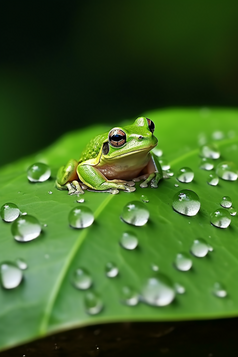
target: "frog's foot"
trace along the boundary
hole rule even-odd
[[[70,195],[79,194],[83,194],[84,192],[84,191],[81,186],[79,182],[75,180],[71,182],[66,184],[66,186],[68,190],[68,194]]]
[[[141,183],[140,186],[141,188],[145,188],[148,187],[149,183],[152,188],[156,188],[158,187],[158,183],[161,178],[161,176],[159,172],[154,172],[154,173],[147,175],[147,176],[146,180]]]
[[[142,175],[137,177],[133,179],[133,181],[134,183],[139,182],[143,180],[147,179],[148,175],[149,174],[144,174]]]

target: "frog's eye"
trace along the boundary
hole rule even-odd
[[[155,128],[154,122],[148,118],[146,118],[148,123],[149,130],[153,133]]]
[[[108,135],[109,142],[112,147],[119,147],[123,146],[126,142],[126,135],[124,131],[118,128],[113,128],[109,133],[109,137]]]

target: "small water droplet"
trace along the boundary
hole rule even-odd
[[[199,212],[200,208],[200,201],[198,196],[194,191],[188,190],[183,190],[181,191],[176,193],[174,196],[172,205],[174,210],[183,215],[189,216],[193,216],[197,214]]]
[[[185,287],[178,283],[177,284],[176,282],[174,287],[177,294],[184,294],[186,290],[185,291]]]
[[[233,207],[232,207],[228,209],[228,213],[229,212],[231,216],[235,216],[237,213],[236,209]]]
[[[170,165],[167,161],[163,159],[159,159],[159,162],[161,166],[162,170],[165,170],[163,171],[168,170],[170,169]]]
[[[200,168],[208,171],[213,169],[214,168],[214,164],[212,160],[208,158],[202,158],[201,165],[200,163]]]
[[[201,150],[200,151],[200,155],[203,157],[214,159],[218,159],[220,157],[220,153],[218,149],[215,144],[209,144],[211,145],[206,145],[202,146]]]
[[[217,186],[219,182],[219,178],[218,177],[215,173],[212,173],[208,175],[207,183],[212,186]]]
[[[127,204],[123,209],[121,216],[122,220],[127,223],[136,226],[142,226],[146,224],[149,218],[149,212],[145,204],[139,201],[132,201]]]
[[[132,288],[128,286],[124,286],[122,289],[122,302],[126,304],[126,305],[133,306],[137,305],[139,300],[139,296],[137,292]]]
[[[17,287],[21,283],[23,276],[22,270],[16,265],[10,262],[3,262],[5,263],[1,263],[1,281],[3,288],[8,289],[12,289]]]
[[[223,132],[218,130],[216,132],[215,130],[212,134],[213,141],[214,140],[222,140],[225,136]]]
[[[227,292],[224,286],[222,286],[224,285],[218,282],[216,282],[213,287],[213,294],[218,297],[221,298],[223,298],[227,296]]]
[[[193,244],[191,248],[191,253],[195,256],[201,258],[201,257],[205,257],[210,249],[209,249],[210,247],[204,239],[200,238],[195,240],[194,240]]]
[[[179,185],[177,184],[173,185],[176,187],[179,187]]]
[[[236,165],[232,162],[222,162],[218,164],[216,168],[216,174],[221,178],[224,180],[231,181],[236,181],[238,176],[238,171]]]
[[[77,207],[72,209],[70,212],[68,217],[69,223],[71,227],[79,229],[80,228],[85,228],[91,226],[94,220],[94,216],[92,212],[88,207],[83,206],[79,208]]]
[[[27,177],[30,182],[43,182],[47,180],[48,180],[51,175],[51,171],[48,165],[47,165],[43,163],[35,163],[28,168],[27,173]]]
[[[187,271],[191,269],[192,265],[192,261],[189,255],[190,254],[184,253],[178,253],[176,256],[174,264],[177,269],[181,271]]]
[[[48,191],[48,194],[52,195],[50,194],[54,193],[52,191]]]
[[[211,222],[213,226],[220,228],[226,228],[230,225],[231,221],[230,215],[228,211],[227,210],[223,208],[219,208],[211,214]]]
[[[82,199],[79,199],[75,202],[80,203],[84,203],[85,202],[84,198],[80,198]]]
[[[107,277],[113,278],[117,276],[119,272],[118,268],[114,263],[110,262],[109,261],[106,265],[106,273]]]
[[[13,235],[15,239],[16,240],[20,242],[27,242],[32,240],[36,238],[40,235],[41,231],[41,226],[38,220],[34,217],[30,215],[25,215],[20,217],[19,217],[12,223],[11,230]]]
[[[142,202],[147,203],[149,202],[149,200],[147,196],[142,194],[141,197]]]
[[[45,259],[49,259],[50,255],[49,257],[49,254],[45,254],[44,257]]]
[[[167,170],[163,170],[163,177],[164,179],[168,179],[174,176],[174,172],[173,172],[169,169]]]
[[[221,206],[225,208],[230,208],[232,205],[232,201],[230,197],[228,196],[224,196],[222,199],[222,201],[220,203]]]
[[[3,205],[0,210],[0,215],[2,219],[6,222],[12,222],[19,217],[20,213],[20,211],[18,207],[13,203],[7,203]]]
[[[175,295],[175,291],[172,283],[168,277],[162,274],[158,273],[157,273],[156,277],[152,277],[148,279],[147,280],[142,290],[141,296],[141,300],[146,303],[150,305],[157,306],[165,306],[170,304],[174,299]]]
[[[158,157],[161,157],[163,155],[163,151],[159,148],[155,148],[151,151]]]
[[[152,270],[156,272],[159,271],[159,266],[156,264],[151,264],[151,266]]]
[[[124,232],[121,238],[120,243],[122,247],[128,250],[134,250],[138,245],[138,240],[135,234],[130,232]]]
[[[103,304],[101,299],[99,295],[97,293],[90,291],[89,290],[86,294],[85,299],[85,308],[87,313],[91,315],[95,315],[99,313],[102,309],[103,308]]]
[[[189,168],[188,167],[184,167],[180,169],[177,175],[177,180],[183,183],[189,183],[193,180],[194,176],[194,172]]]
[[[20,258],[16,259],[16,263],[18,267],[22,270],[26,270],[28,267],[27,263],[23,260],[23,259]]]
[[[82,268],[79,268],[75,270],[73,274],[72,283],[76,288],[82,290],[86,290],[90,288],[92,284],[92,279],[88,271]]]

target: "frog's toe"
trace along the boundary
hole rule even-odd
[[[135,186],[135,182],[133,181],[127,181],[126,184],[126,186],[132,187]]]
[[[158,187],[158,183],[156,179],[152,179],[151,184],[152,189],[153,188],[157,188]]]
[[[140,186],[141,188],[145,188],[149,186],[148,185],[147,181],[145,181],[141,183]]]
[[[137,189],[134,187],[127,186],[127,188],[126,186],[124,192],[133,192]]]

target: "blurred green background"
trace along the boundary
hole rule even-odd
[[[238,0],[165,1],[155,0],[138,1],[140,0],[113,1],[106,0],[78,1],[44,0],[40,1],[16,1],[2,2],[0,6],[0,111],[1,124],[0,137],[0,165],[14,160],[24,155],[32,153],[49,144],[65,132],[99,122],[106,122],[115,125],[122,119],[136,117],[148,109],[182,106],[229,106],[236,107],[238,103]]]

